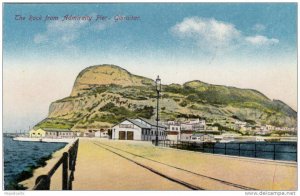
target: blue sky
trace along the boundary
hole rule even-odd
[[[4,128],[9,129],[24,129],[28,125],[33,125],[46,116],[50,102],[69,95],[75,78],[79,71],[90,65],[107,63],[119,65],[133,73],[153,78],[160,74],[164,83],[182,83],[192,79],[196,79],[211,83],[235,86],[243,88],[253,88],[261,91],[271,98],[283,100],[296,110],[297,106],[297,4],[267,3],[210,3],[170,4],[166,3],[154,4],[147,3],[141,4],[110,4],[4,4],[3,28],[4,114]],[[81,16],[92,16],[92,21],[64,21],[60,20],[66,15]],[[58,21],[29,21],[29,15],[36,16],[42,16],[42,20],[48,15],[60,17]],[[140,20],[115,22],[113,17],[118,16],[139,16]],[[100,21],[95,21],[96,15],[108,16],[112,20]],[[15,20],[16,14],[26,17],[25,21]],[[17,115],[20,123],[12,125],[13,119]]]
[[[180,22],[185,18],[198,17],[210,19],[212,18],[218,21],[231,24],[245,36],[263,35],[268,38],[274,38],[280,40],[280,46],[276,46],[277,51],[284,47],[289,47],[294,50],[296,49],[296,4],[249,4],[245,3],[241,4],[189,4],[83,4],[66,4],[28,4],[6,4],[4,12],[4,50],[9,54],[13,51],[27,49],[25,55],[30,55],[43,47],[42,44],[34,44],[34,37],[39,33],[45,31],[49,22],[16,21],[14,15],[19,14],[26,16],[32,15],[39,16],[44,16],[49,15],[62,17],[67,14],[80,16],[98,14],[112,17],[116,15],[133,15],[140,16],[141,20],[137,22],[120,22],[108,24],[106,28],[98,30],[86,27],[91,26],[95,26],[106,22],[92,22],[83,26],[83,30],[79,28],[80,35],[72,44],[90,54],[88,49],[92,49],[96,54],[99,49],[109,50],[112,46],[119,48],[127,46],[127,53],[135,52],[138,49],[147,45],[146,49],[151,51],[155,49],[170,50],[170,52],[174,52],[178,51],[177,45],[178,45],[177,37],[171,36],[169,31],[172,26]],[[52,48],[57,53],[61,54],[57,47]],[[262,27],[256,29],[255,26]]]

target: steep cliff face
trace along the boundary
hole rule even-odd
[[[72,91],[71,96],[65,98],[54,102],[50,105],[48,118],[39,123],[37,126],[79,129],[108,127],[127,117],[132,118],[137,117],[154,118],[156,103],[156,98],[155,85],[153,80],[143,77],[134,75],[123,69],[114,65],[101,65],[85,68],[77,77]],[[171,120],[179,118],[198,117],[205,118],[210,121],[215,120],[231,120],[238,119],[247,121],[253,124],[272,124],[278,126],[296,126],[297,113],[283,102],[276,100],[272,101],[261,93],[255,90],[208,84],[200,81],[191,81],[182,85],[178,84],[162,85],[162,97],[160,101],[160,115],[162,120]]]
[[[80,72],[76,79],[74,86],[72,90],[71,96],[76,96],[79,94],[97,87],[101,85],[108,85],[113,84],[123,86],[141,86],[150,85],[154,83],[151,79],[146,78],[139,76],[134,75],[130,73],[126,70],[114,65],[102,65],[100,66],[92,66],[87,68]]]

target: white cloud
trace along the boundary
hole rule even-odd
[[[58,44],[70,44],[79,39],[83,32],[84,31],[88,30],[93,31],[101,31],[108,28],[112,26],[112,23],[108,21],[95,22],[86,20],[58,20],[56,21],[52,21],[47,23],[46,26],[46,31],[41,33],[36,34],[33,39],[34,43],[39,44],[47,43]],[[91,14],[92,17],[95,17],[95,14]]]
[[[48,36],[47,35],[38,33],[38,35],[37,33],[34,37],[34,42],[37,44],[44,43],[42,42],[47,42],[48,40]]]
[[[83,27],[87,24],[88,24],[88,21],[81,21],[83,20],[78,21],[74,20],[68,21],[56,20],[58,21],[55,21],[48,23],[47,28],[48,31],[51,32],[59,32],[74,31],[78,30]]]
[[[67,44],[72,42],[79,38],[81,33],[80,32],[81,29],[86,26],[88,22],[84,21],[63,21],[59,20],[61,21],[53,21],[48,23],[45,32],[36,34],[34,37],[34,42],[37,44],[47,43],[62,44]]]
[[[240,38],[240,31],[237,30],[233,24],[227,23],[215,20],[214,18],[210,19],[195,17],[185,18],[182,22],[177,24],[171,28],[172,33],[182,38],[191,38],[195,40],[199,45],[213,46],[213,48],[219,46],[225,47],[230,45]]]
[[[266,29],[265,25],[261,24],[257,23],[259,24],[255,24],[252,28],[252,30],[256,31],[257,32],[261,32],[265,30]]]
[[[116,23],[112,20],[107,20],[105,21],[97,22],[91,27],[94,29],[98,31],[100,31],[110,28],[114,25],[116,24],[118,23]]]
[[[218,48],[225,49],[238,47],[243,45],[254,46],[266,46],[280,43],[279,40],[274,38],[269,38],[265,36],[259,35],[251,36],[245,36],[242,31],[238,29],[232,24],[217,20],[213,18],[190,17],[185,19],[171,28],[171,32],[175,35],[183,39],[189,39],[196,43],[199,47],[205,47],[205,49],[210,50]],[[257,23],[256,28],[261,30],[261,31],[265,29],[265,26]]]
[[[258,35],[255,36],[246,37],[245,39],[246,41],[253,45],[259,46],[264,45],[271,45],[278,44],[280,40],[272,38],[270,39],[264,36]]]

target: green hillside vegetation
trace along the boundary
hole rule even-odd
[[[156,102],[156,92],[153,80],[143,77],[134,75],[119,67],[112,65],[101,65],[87,68],[80,73],[77,78],[70,96],[54,102],[50,105],[48,118],[37,124],[37,127],[46,127],[69,128],[73,130],[91,128],[109,127],[125,118],[131,118],[142,117],[155,120]],[[208,84],[200,81],[193,81],[181,84],[162,85],[162,94],[160,102],[160,116],[161,120],[174,120],[180,118],[191,118],[195,117],[202,118],[212,121],[215,119],[242,120],[254,124],[271,124],[277,126],[296,126],[297,113],[291,108],[283,102],[276,100],[271,100],[261,93],[255,90]]]

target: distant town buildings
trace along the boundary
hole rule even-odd
[[[164,123],[167,127],[167,139],[176,141],[177,140],[188,141],[186,140],[197,141],[211,141],[213,137],[219,140],[218,135],[222,135],[231,130],[231,133],[236,133],[239,135],[243,134],[248,135],[261,135],[263,136],[270,135],[277,131],[282,131],[289,132],[286,134],[296,134],[296,127],[291,128],[285,127],[277,127],[269,124],[265,125],[254,125],[240,120],[224,119],[220,119],[212,120],[208,123],[203,119],[190,119],[182,122],[176,121],[168,121]]]
[[[108,130],[106,129],[101,129],[95,132],[95,137],[100,138],[109,138]]]
[[[214,136],[209,134],[197,133],[193,134],[191,137],[191,141],[198,141],[207,142],[211,142],[215,140]]]
[[[219,141],[223,138],[228,139],[228,133],[233,137],[232,134],[243,135],[259,135],[263,136],[276,135],[281,135],[288,136],[297,134],[297,127],[278,127],[268,124],[264,125],[256,124],[254,125],[240,120],[224,119],[209,120],[209,122],[203,119],[195,118],[194,119],[178,120],[160,122],[158,125],[158,140],[187,141]],[[51,128],[43,128],[33,129],[29,132],[29,136],[33,138],[62,138],[85,137],[91,137],[104,138],[118,140],[126,140],[149,141],[155,140],[157,128],[156,121],[154,121],[142,118],[130,119],[129,118],[121,121],[110,128],[89,128],[82,130],[57,129]]]
[[[29,132],[29,136],[33,138],[72,138],[76,136],[76,133],[68,129],[64,129],[50,128],[38,128],[37,130],[33,129]]]
[[[219,129],[216,127],[210,127],[206,125],[206,121],[203,119],[192,119],[182,122],[173,121],[169,121],[166,123],[165,124],[167,127],[167,139],[170,140],[176,140],[174,141],[180,140],[185,141],[192,140],[192,137],[194,139],[198,137],[193,137],[193,135],[198,132],[204,132],[208,130],[209,127],[210,131],[214,130],[216,131]],[[208,135],[203,133],[202,133],[202,135]]]
[[[85,137],[90,137],[105,138],[109,138],[109,133],[108,133],[110,129],[89,129],[85,131],[84,130],[83,135],[79,135]]]

